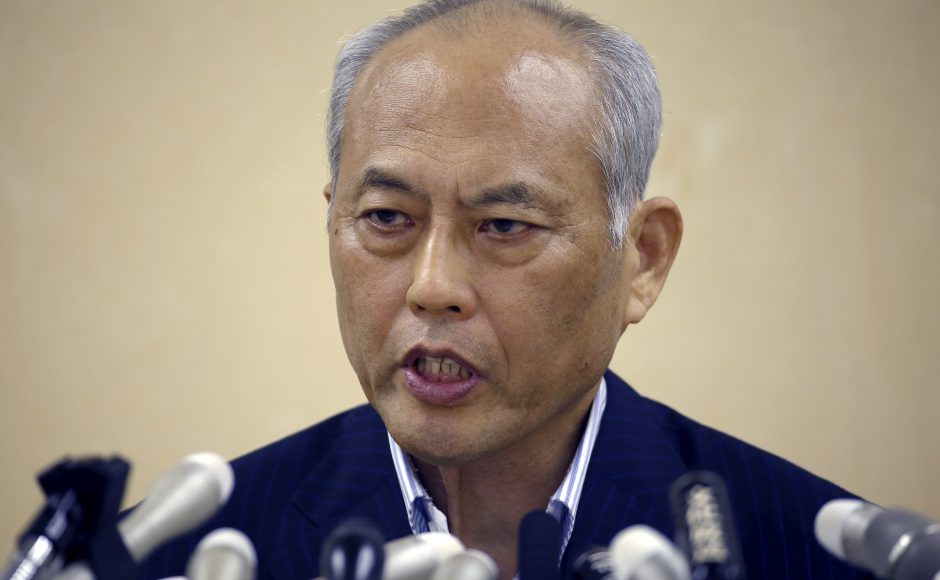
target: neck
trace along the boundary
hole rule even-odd
[[[493,557],[499,567],[501,579],[513,579],[517,566],[518,529],[521,520],[529,511],[546,509],[548,502],[563,480],[578,446],[597,389],[595,386],[565,418],[558,418],[544,429],[545,433],[537,433],[493,456],[457,465],[438,466],[413,458],[422,481],[435,504],[447,517],[450,532],[460,538],[467,547],[481,550]]]

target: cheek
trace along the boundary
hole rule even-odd
[[[585,256],[578,254],[531,264],[524,268],[503,273],[489,285],[485,297],[493,323],[509,358],[511,371],[537,374],[547,378],[552,369],[579,369],[595,366],[611,352],[618,336],[620,290],[616,283],[615,268],[603,268],[597,259],[585,261]]]
[[[357,245],[345,243],[341,240],[334,240],[331,250],[331,265],[336,292],[338,315],[342,332],[351,358],[355,359],[382,344],[388,332],[392,320],[405,304],[405,294],[407,290],[407,281],[405,275],[409,270],[407,265],[376,257]]]

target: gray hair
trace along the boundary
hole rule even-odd
[[[584,52],[589,63],[588,73],[593,79],[600,93],[601,117],[597,127],[592,132],[591,152],[599,161],[604,178],[609,216],[609,231],[612,244],[618,248],[622,246],[631,211],[643,197],[650,170],[658,145],[662,119],[660,94],[654,69],[649,56],[639,44],[621,30],[598,22],[581,12],[566,8],[554,0],[427,0],[395,16],[384,19],[360,31],[348,39],[337,56],[327,122],[327,136],[332,188],[335,194],[338,178],[345,112],[354,85],[361,71],[387,43],[418,27],[474,5],[497,4],[520,9],[539,15],[547,22],[554,25],[562,36],[573,40]]]

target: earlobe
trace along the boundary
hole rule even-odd
[[[656,301],[663,287],[678,250],[682,235],[683,225],[681,214],[675,203],[668,198],[658,197],[641,202],[635,209],[630,219],[630,227],[624,243],[628,262],[627,273],[630,277],[628,302],[624,313],[623,330],[627,325],[639,322]]]
[[[332,196],[332,182],[328,182],[324,185],[323,192],[324,197],[328,204],[331,202]]]

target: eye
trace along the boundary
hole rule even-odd
[[[480,227],[480,230],[497,236],[508,237],[514,236],[523,233],[532,227],[530,223],[509,219],[491,219],[483,222]]]
[[[407,215],[399,211],[387,209],[376,209],[364,213],[362,217],[366,219],[371,225],[383,230],[394,230],[411,225],[413,223]]]

